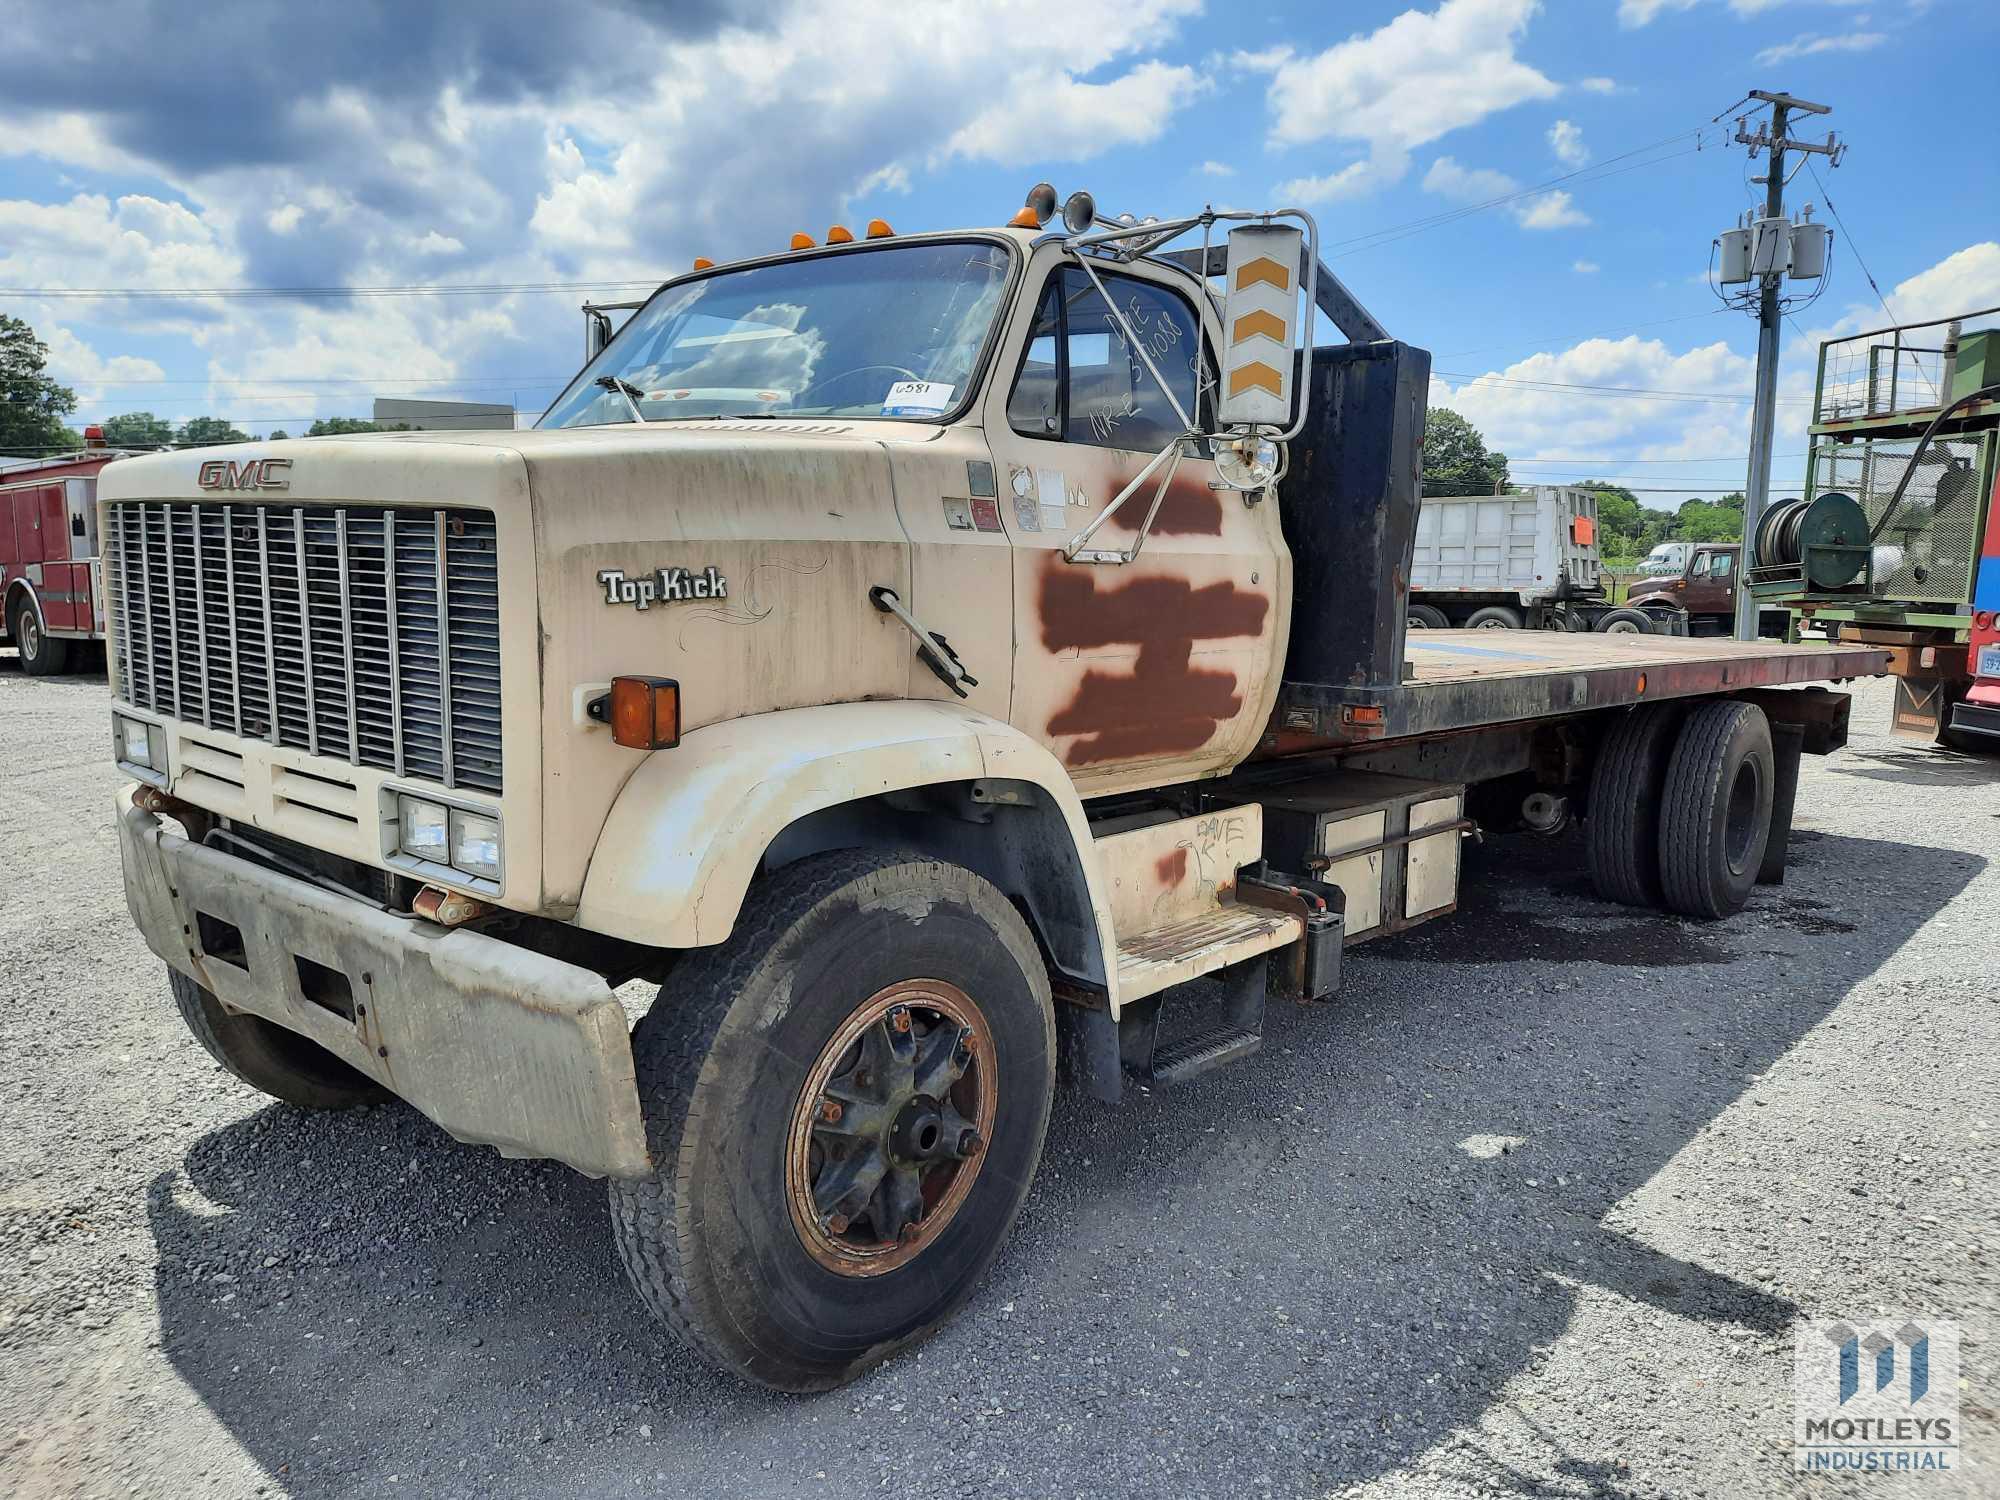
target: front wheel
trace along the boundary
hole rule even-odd
[[[753,889],[728,942],[686,956],[633,1038],[654,1175],[609,1185],[615,1236],[625,1268],[644,1301],[690,1348],[721,1369],[779,1389],[804,1392],[840,1385],[938,1327],[970,1296],[1014,1221],[1040,1158],[1054,1084],[1054,1034],[1048,977],[1027,925],[996,887],[967,870],[906,852],[846,851],[800,860]]]
[[[1488,605],[1473,611],[1465,620],[1465,629],[1505,629],[1516,630],[1524,628],[1523,614],[1511,607],[1502,605]]]
[[[1599,616],[1594,627],[1597,632],[1611,634],[1647,634],[1652,632],[1652,620],[1639,609],[1629,608],[1610,609]]]

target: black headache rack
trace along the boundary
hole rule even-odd
[[[1430,370],[1429,353],[1392,339],[1316,348],[1311,359],[1308,420],[1290,447],[1290,465],[1280,485],[1282,527],[1293,558],[1293,612],[1285,675],[1267,752],[1385,741],[1528,721],[1654,700],[1874,675],[1886,668],[1886,652],[1848,647],[1780,646],[1662,635],[1620,636],[1546,631],[1406,632],[1408,590],[1421,488],[1422,444]]]

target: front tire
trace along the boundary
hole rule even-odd
[[[62,673],[68,665],[70,642],[65,639],[52,638],[46,634],[32,603],[25,597],[17,601],[9,629],[25,674],[31,676],[52,676]]]
[[[1434,606],[1417,603],[1407,605],[1406,615],[1408,628],[1444,629],[1449,627],[1449,620],[1443,611]]]
[[[646,1304],[694,1351],[721,1369],[780,1390],[813,1391],[840,1385],[937,1328],[970,1296],[1010,1230],[1040,1158],[1054,1084],[1053,1018],[1047,972],[1024,921],[998,889],[974,873],[912,853],[845,851],[800,860],[754,888],[727,943],[688,954],[634,1035],[635,1061],[654,1169],[652,1177],[609,1184],[615,1238],[627,1272]]]
[[[1473,611],[1466,619],[1464,629],[1501,629],[1518,630],[1524,628],[1523,616],[1517,609],[1502,605],[1488,605]]]
[[[257,1016],[226,1010],[212,993],[178,970],[168,969],[172,991],[180,1015],[193,1036],[225,1070],[267,1095],[305,1110],[340,1110],[387,1097],[383,1087],[309,1040]]]
[[[1595,626],[1597,632],[1611,634],[1648,634],[1652,632],[1652,620],[1640,610],[1632,608],[1618,608],[1607,611],[1598,617]]]

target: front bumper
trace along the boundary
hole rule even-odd
[[[235,1010],[251,1013],[306,1037],[398,1094],[460,1141],[496,1146],[507,1157],[553,1157],[590,1176],[638,1177],[651,1173],[625,1014],[601,976],[483,935],[399,915],[186,840],[132,804],[129,788],[119,796],[119,834],[128,906],[151,950]],[[203,951],[205,935],[220,953]]]
[[[2000,739],[2000,706],[1960,700],[1952,706],[1950,728],[1960,732]]]

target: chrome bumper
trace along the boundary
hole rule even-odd
[[[395,1092],[459,1140],[495,1146],[507,1157],[553,1157],[590,1176],[641,1177],[651,1172],[625,1014],[603,979],[587,970],[487,937],[392,913],[184,839],[132,804],[130,788],[119,794],[119,834],[128,906],[149,947],[167,963],[194,978],[230,1009],[251,1013],[306,1037]],[[241,938],[215,942],[222,956],[203,952],[203,936],[231,929]]]

